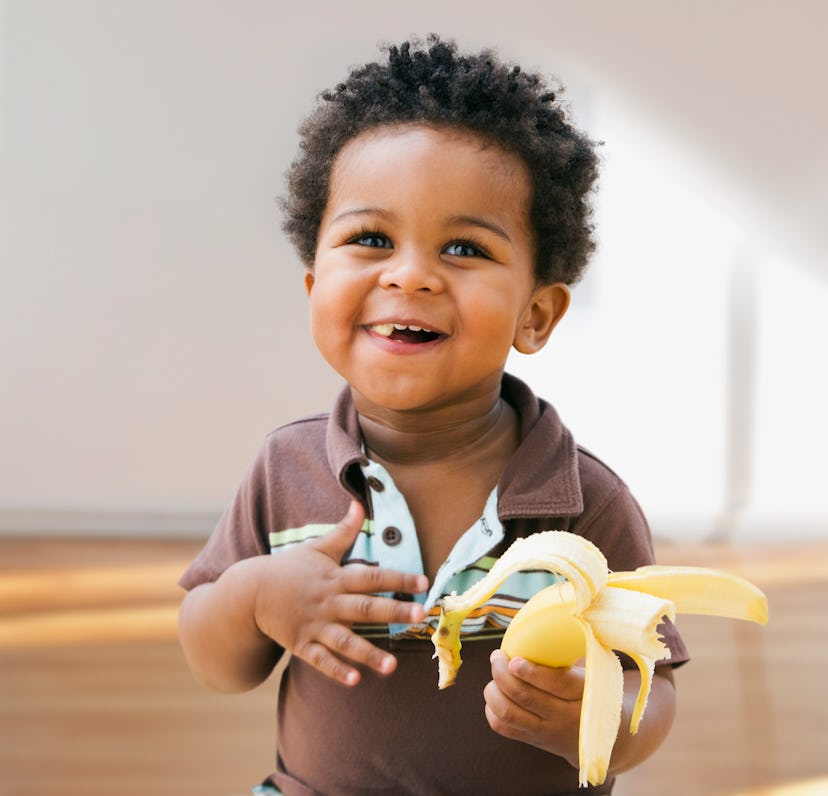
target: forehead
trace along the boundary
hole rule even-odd
[[[528,168],[519,156],[475,133],[464,129],[434,127],[416,124],[372,128],[349,141],[338,154],[331,173],[329,201],[336,201],[348,194],[366,192],[377,194],[414,192],[419,188],[429,191],[435,199],[451,196],[460,201],[467,199],[506,205],[521,212],[528,210],[531,186]]]

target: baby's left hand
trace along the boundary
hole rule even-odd
[[[537,665],[517,656],[510,660],[502,650],[495,650],[491,657],[493,680],[484,688],[485,714],[492,729],[505,737],[527,743],[564,758],[577,769],[579,764],[578,741],[581,705],[584,687],[585,671],[583,667],[553,668]]]

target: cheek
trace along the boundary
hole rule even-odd
[[[511,346],[521,315],[520,299],[505,285],[500,292],[487,291],[485,295],[478,296],[471,300],[466,317],[467,323],[473,326],[476,338],[500,349]]]
[[[311,333],[317,347],[326,357],[334,353],[352,337],[355,326],[353,302],[348,300],[348,295],[326,280],[317,282],[309,298],[309,321]]]
[[[309,328],[313,339],[316,345],[320,350],[325,341],[324,328],[324,320],[328,314],[326,307],[325,297],[323,291],[319,290],[315,287],[309,298],[308,311]]]

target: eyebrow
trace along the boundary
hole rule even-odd
[[[394,219],[394,214],[377,207],[361,207],[343,211],[333,218],[330,223],[332,224],[349,218],[353,216],[375,215],[388,220]]]
[[[505,230],[497,224],[484,218],[472,215],[456,215],[449,219],[449,225],[467,225],[479,227],[487,230],[506,241],[511,243],[511,238]],[[375,215],[388,220],[394,220],[395,214],[378,207],[367,206],[346,210],[336,216],[331,220],[332,224],[354,216]]]
[[[506,241],[511,243],[511,238],[503,228],[487,219],[476,216],[459,215],[451,217],[450,222],[454,224],[469,225],[479,227],[487,230]]]

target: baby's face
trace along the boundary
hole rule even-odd
[[[370,130],[349,142],[337,158],[331,175],[329,200],[321,223],[313,272],[307,274],[313,338],[324,357],[351,385],[358,405],[406,411],[434,409],[460,403],[498,389],[507,354],[532,313],[535,293],[533,241],[528,222],[530,182],[521,159],[468,133],[407,125]]]

